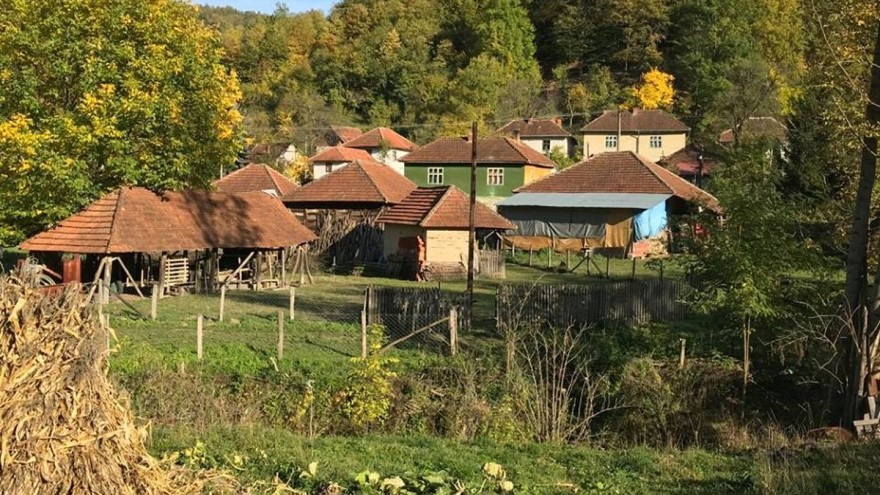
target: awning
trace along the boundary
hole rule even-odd
[[[672,195],[664,194],[630,193],[517,193],[512,196],[501,201],[497,206],[533,206],[579,208],[609,208],[648,209],[667,200]]]

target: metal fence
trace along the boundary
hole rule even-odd
[[[600,324],[638,324],[653,320],[664,321],[677,321],[687,316],[687,306],[681,301],[690,288],[684,280],[673,279],[669,280],[641,280],[608,282],[585,285],[504,285],[498,288],[496,294],[496,329],[502,330],[522,325],[545,325],[561,327]]]

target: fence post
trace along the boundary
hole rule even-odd
[[[292,322],[295,316],[295,306],[296,288],[292,286],[289,289],[289,317]]]
[[[203,357],[203,315],[199,314],[197,318],[197,358],[200,362]]]
[[[606,278],[610,279],[610,255],[609,257],[606,253],[605,261],[606,259]]]
[[[548,249],[548,260],[547,267],[548,269],[552,267],[552,255],[553,251],[552,238],[551,239],[551,244],[549,248]]]
[[[634,280],[635,280],[636,270],[636,259],[634,256],[632,259],[632,270],[631,279]]]
[[[450,345],[451,355],[455,356],[457,354],[458,342],[458,325],[457,310],[454,306],[450,310],[449,317]]]
[[[283,357],[284,339],[284,318],[283,311],[278,311],[277,315],[278,329],[277,357],[278,362],[280,363]]]
[[[530,246],[529,251],[528,266],[530,267],[532,266],[533,250]]]
[[[568,249],[566,249],[566,271],[570,272],[571,270],[571,258],[570,254],[572,252]]]
[[[219,321],[224,321],[225,302],[226,292],[226,286],[225,284],[221,286],[220,302],[219,317]]]
[[[157,284],[153,284],[152,288],[151,299],[151,319],[156,321],[157,315],[157,309],[159,294],[159,289]]]
[[[368,353],[367,330],[367,315],[365,310],[362,310],[360,318],[361,328],[361,357],[366,358]]]
[[[682,338],[678,340],[680,340],[680,351],[679,368],[683,368],[685,364],[686,346],[686,339]]]

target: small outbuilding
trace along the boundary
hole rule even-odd
[[[643,255],[654,241],[665,241],[671,215],[684,215],[702,207],[718,211],[720,206],[714,197],[666,169],[632,152],[627,151],[600,154],[555,174],[517,189],[516,194],[498,204],[498,211],[517,226],[517,233],[506,237],[507,242],[517,248],[532,249],[581,250],[591,248],[601,248],[611,253]]]
[[[469,197],[455,186],[418,187],[398,204],[390,208],[378,218],[378,222],[384,224],[384,253],[392,273],[419,280],[447,278],[459,278],[467,274],[469,230]],[[484,204],[476,202],[475,226],[482,231],[478,238],[484,238],[489,231],[506,231],[514,228],[513,224]]]
[[[121,291],[126,286],[140,292],[147,286],[154,286],[163,294],[171,290],[211,291],[222,285],[259,290],[287,284],[287,270],[293,266],[291,256],[296,253],[302,262],[302,247],[316,238],[279,200],[263,192],[234,194],[200,191],[155,193],[142,187],[116,189],[54,227],[27,239],[21,246],[50,266],[75,265],[85,281],[100,280],[105,287],[115,286]]]

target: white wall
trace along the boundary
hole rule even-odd
[[[374,160],[378,162],[383,163],[402,175],[404,175],[404,163],[399,160],[410,152],[403,150],[399,150],[391,149],[386,151],[379,149],[373,149],[369,151]]]
[[[311,171],[313,179],[317,179],[327,174],[326,165],[329,164],[331,165],[331,172],[338,170],[346,166],[351,162],[315,162],[311,164]]]
[[[558,147],[570,157],[572,152],[570,148],[570,140],[565,138],[554,138],[550,139],[550,151]],[[545,154],[543,147],[543,141],[547,138],[521,138],[521,142],[540,153]]]
[[[686,132],[676,134],[622,134],[619,151],[632,151],[655,162],[666,156],[669,156],[685,147],[686,143]],[[605,137],[615,133],[606,134],[584,134],[584,157],[617,150],[616,148],[605,148]],[[652,135],[661,136],[662,144],[660,148],[650,148],[650,139]]]

